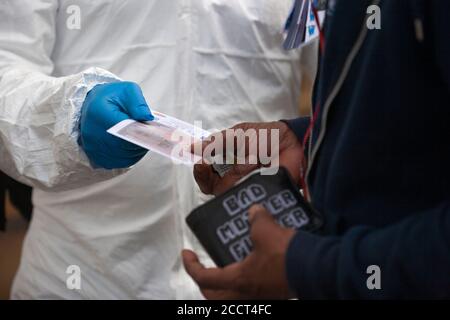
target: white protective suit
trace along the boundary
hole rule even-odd
[[[36,187],[33,197],[35,212],[24,245],[20,267],[12,291],[12,298],[85,298],[89,299],[166,298],[184,298],[199,297],[198,291],[183,270],[180,259],[180,249],[190,245],[191,236],[184,225],[184,218],[199,201],[190,168],[175,166],[171,161],[150,153],[127,173],[93,169],[76,142],[80,109],[87,92],[96,84],[115,81],[119,78],[139,83],[150,106],[154,109],[188,121],[203,120],[203,129],[222,128],[243,121],[264,121],[296,117],[300,82],[300,52],[283,52],[281,30],[292,4],[290,0],[0,0],[0,169],[15,178]],[[81,290],[66,287],[67,267],[78,265],[81,271]]]

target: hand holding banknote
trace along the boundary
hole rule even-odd
[[[204,158],[194,166],[194,176],[202,192],[217,195],[224,192],[249,173],[261,167],[275,167],[282,166],[288,169],[294,179],[298,182],[303,158],[303,150],[300,142],[295,135],[284,122],[270,122],[266,123],[243,123],[214,134],[200,143],[191,146],[191,152]],[[214,168],[213,164],[217,162],[219,158],[226,164],[230,165],[228,172],[221,177]]]

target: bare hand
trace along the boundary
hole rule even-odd
[[[289,288],[285,271],[285,257],[288,246],[296,231],[282,227],[276,223],[268,211],[263,206],[255,205],[249,210],[249,221],[251,225],[251,239],[254,247],[252,253],[241,262],[230,265],[224,268],[205,268],[199,261],[195,253],[188,250],[182,251],[183,262],[187,272],[199,286],[204,296],[209,299],[286,299],[294,297]]]
[[[239,124],[231,128],[236,134],[232,136],[234,149],[231,151],[236,158],[241,151],[245,154],[246,160],[244,164],[234,164],[231,170],[222,178],[213,170],[212,166],[205,161],[194,166],[194,176],[202,192],[206,194],[212,194],[217,195],[223,193],[235,184],[240,179],[255,169],[265,166],[283,166],[290,172],[292,177],[298,182],[303,159],[303,149],[300,142],[296,136],[285,123],[280,122],[256,123],[245,123]],[[227,143],[230,138],[225,130],[211,136],[211,137],[201,144],[201,155],[204,156],[205,152],[216,139],[222,139],[223,143],[223,150],[220,150],[225,158],[226,154],[226,149]],[[279,141],[276,141],[279,147],[278,150],[270,150],[273,143],[271,140],[271,130],[278,130]],[[265,147],[270,155],[271,163],[267,164],[262,163],[260,155],[261,147]],[[247,139],[239,139],[244,135],[252,130],[257,134]],[[192,152],[198,154],[198,148],[193,144]],[[266,137],[262,137],[262,132],[267,132]],[[252,164],[250,158],[254,160]],[[256,146],[254,149],[250,146]]]

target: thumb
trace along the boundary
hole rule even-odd
[[[154,117],[144,97],[141,89],[138,84],[131,82],[125,82],[122,84],[126,87],[124,89],[125,99],[123,107],[124,107],[126,112],[130,117],[132,119],[138,121],[150,121],[154,119]]]
[[[273,233],[274,228],[279,228],[273,217],[263,206],[259,205],[255,205],[250,208],[249,213],[249,222],[251,227],[250,236],[255,249],[260,248],[258,247],[263,246],[266,239],[270,238],[270,234]]]
[[[216,156],[217,151],[219,155],[224,153],[226,149],[225,130],[222,131],[215,132],[210,135],[201,141],[196,142],[191,145],[191,153],[195,154],[204,158],[208,162],[212,162],[212,157]],[[209,151],[205,153],[205,149],[207,149],[211,144],[212,146]],[[215,146],[222,146],[222,150],[218,150]]]

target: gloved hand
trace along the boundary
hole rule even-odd
[[[80,122],[80,134],[78,142],[94,166],[109,169],[125,168],[135,164],[146,155],[147,150],[143,148],[116,137],[108,133],[107,130],[116,124],[126,119],[131,119],[139,121],[150,121],[154,119],[149,107],[147,104],[140,88],[136,83],[128,82],[118,82],[98,85],[89,92],[83,104]]]

